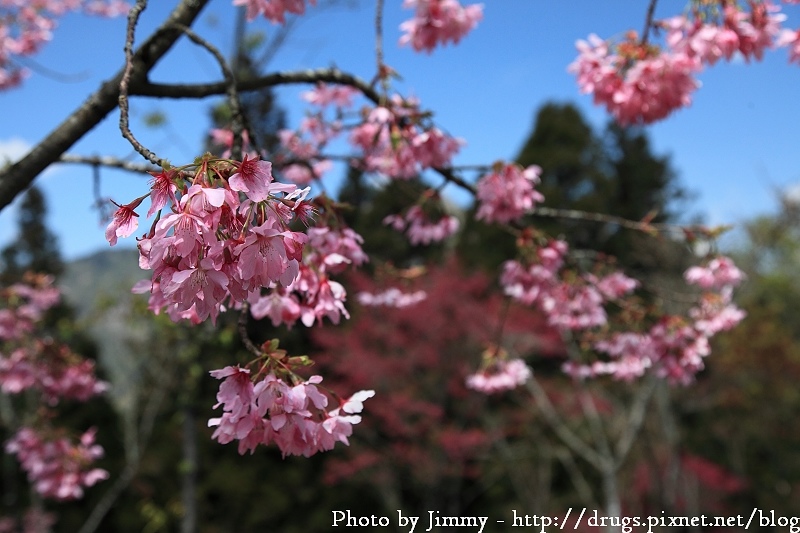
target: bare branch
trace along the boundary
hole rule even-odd
[[[75,143],[90,131],[118,105],[119,85],[123,75],[122,69],[115,76],[106,82],[63,122],[25,156],[19,161],[0,172],[0,211],[11,203],[16,196],[28,188],[36,177],[48,166],[53,163]],[[209,0],[182,0],[169,16],[166,22],[142,44],[133,56],[134,69],[131,75],[130,83],[131,87],[140,85],[157,62],[169,51],[181,34],[176,28],[168,29],[175,24],[191,25]]]
[[[75,164],[84,164],[94,166],[110,167],[137,173],[159,172],[160,167],[123,160],[113,157],[89,156],[84,156],[72,154],[63,154],[57,162]]]
[[[365,97],[377,104],[380,100],[380,96],[367,82],[358,77],[335,68],[320,69],[289,72],[272,73],[259,77],[239,82],[236,88],[241,92],[255,91],[267,87],[290,84],[313,84],[319,82],[325,82],[354,87],[363,93]],[[226,82],[222,81],[204,84],[166,84],[152,83],[140,78],[138,85],[132,85],[130,89],[130,95],[164,98],[203,98],[225,94],[227,89]]]
[[[646,19],[645,24],[642,35],[641,42],[642,45],[646,45],[648,41],[649,37],[649,33],[653,25],[653,21],[655,9],[658,0],[650,0],[650,2],[646,14]]]
[[[618,467],[624,462],[633,444],[643,425],[648,405],[655,391],[658,380],[659,379],[652,375],[647,378],[645,383],[638,389],[626,423],[624,432],[616,446],[616,455],[615,459]]]
[[[233,135],[233,140],[231,151],[234,158],[239,159],[242,157],[242,136],[244,128],[244,116],[242,112],[241,104],[237,89],[237,85],[234,73],[226,60],[220,51],[209,42],[198,35],[189,28],[181,25],[177,25],[186,35],[186,36],[196,44],[203,47],[213,55],[219,64],[225,79],[226,88],[226,92],[232,116],[232,123],[231,128]]]
[[[550,401],[547,394],[534,377],[533,377],[526,382],[526,386],[533,396],[539,409],[547,422],[563,443],[575,453],[601,471],[605,458],[600,455],[571,430],[567,424],[563,421]]]
[[[147,0],[137,0],[136,4],[129,12],[124,49],[125,55],[125,65],[119,87],[118,105],[120,110],[119,127],[123,137],[132,145],[134,149],[146,159],[156,165],[163,165],[162,160],[154,153],[142,145],[135,137],[129,128],[129,113],[128,88],[134,67],[133,58],[133,46],[136,27],[141,14],[147,6]]]

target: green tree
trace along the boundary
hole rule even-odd
[[[56,275],[60,275],[64,268],[58,245],[57,239],[46,225],[47,207],[45,196],[38,187],[32,186],[25,194],[19,207],[18,218],[18,230],[16,239],[0,251],[0,266],[2,271],[1,280],[3,284],[13,283],[20,280],[26,271]]]
[[[545,197],[544,205],[554,208],[602,213],[639,221],[646,216],[656,222],[667,222],[674,219],[674,203],[687,195],[678,184],[668,157],[654,154],[646,134],[639,128],[623,128],[611,122],[599,136],[590,126],[577,108],[571,104],[547,103],[537,111],[531,133],[524,142],[515,162],[523,166],[536,165],[542,168],[541,181],[537,188]],[[686,254],[676,253],[676,244],[623,230],[613,224],[541,217],[536,220],[536,227],[553,236],[566,235],[573,248],[594,250],[615,256],[624,266],[639,275],[663,269],[666,264],[672,272],[683,267],[683,261],[675,264],[675,258]],[[467,262],[495,268],[503,259],[514,256],[514,237],[497,227],[488,227],[471,221],[471,213],[467,218],[466,237],[459,247]],[[475,257],[472,250],[481,250],[482,258]]]

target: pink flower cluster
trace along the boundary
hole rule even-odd
[[[560,272],[568,247],[564,241],[551,241],[548,245],[537,249],[535,259],[526,266],[517,261],[508,261],[504,263],[500,281],[506,294],[526,305],[536,305],[546,314],[549,324],[561,330],[584,330],[605,325],[608,320],[604,306],[607,301],[619,300],[631,292],[638,286],[638,282],[619,272],[614,272],[601,278],[589,274],[566,281],[562,280]]]
[[[694,77],[701,69],[701,60],[685,53],[657,51],[649,48],[636,52],[632,51],[627,55],[614,51],[609,44],[593,34],[588,41],[578,40],[579,57],[569,66],[569,70],[575,73],[581,92],[592,94],[595,103],[604,105],[620,124],[625,125],[651,123],[664,118],[677,109],[691,104],[691,93],[700,86]]]
[[[64,500],[77,499],[83,497],[83,488],[92,486],[99,481],[108,478],[108,472],[102,469],[90,467],[92,463],[103,455],[103,449],[95,443],[95,429],[89,430],[82,435],[78,443],[73,443],[65,437],[54,438],[41,434],[30,428],[22,427],[5,446],[6,452],[15,455],[36,491],[43,497]]]
[[[327,412],[328,398],[317,389],[322,377],[314,376],[305,381],[290,385],[270,372],[255,384],[248,369],[230,366],[210,372],[213,377],[223,380],[217,395],[218,407],[222,406],[224,412],[221,418],[209,419],[209,426],[217,428],[212,437],[222,444],[238,440],[238,453],[253,452],[258,445],[276,444],[284,456],[291,455],[302,455],[308,457],[318,452],[331,450],[338,441],[349,445],[348,438],[352,433],[352,426],[359,423],[364,401],[374,395],[374,391],[358,391],[336,408]]]
[[[42,276],[32,279],[30,283],[18,283],[2,290],[3,302],[6,306],[0,309],[0,341],[12,341],[21,339],[29,335],[47,310],[57,304],[60,299],[59,290],[53,286],[53,278],[49,276]]]
[[[404,101],[394,98],[391,108],[379,106],[373,109],[368,113],[364,122],[354,128],[350,136],[350,142],[363,151],[363,160],[364,170],[395,178],[411,178],[417,176],[423,169],[449,167],[454,156],[459,150],[464,141],[449,136],[434,126],[422,127],[423,115],[414,101]]]
[[[199,163],[194,173],[173,169],[156,173],[151,181],[151,214],[167,208],[170,213],[156,220],[147,235],[138,239],[141,268],[153,270],[152,279],[137,283],[133,292],[150,293],[150,308],[157,313],[164,309],[174,321],[186,317],[196,323],[210,317],[213,322],[226,305],[234,306],[260,294],[262,288],[276,286],[288,287],[298,279],[304,246],[308,239],[305,234],[291,230],[290,225],[295,219],[306,220],[314,210],[305,200],[308,189],[300,190],[294,185],[277,183],[273,180],[270,162],[246,157],[240,162],[206,158]],[[117,238],[130,235],[137,227],[135,210],[144,197],[118,209],[105,235],[113,246]]]
[[[716,23],[708,17],[690,19],[685,16],[674,17],[660,23],[668,30],[667,43],[674,52],[699,58],[704,64],[713,65],[721,58],[731,60],[737,52],[747,61],[753,58],[761,60],[765,50],[774,46],[776,37],[781,33],[781,23],[787,18],[780,12],[780,7],[766,0],[760,2],[750,2],[750,13],[740,9],[735,2],[722,2],[722,22]]]
[[[544,201],[544,196],[533,188],[540,182],[541,168],[535,165],[522,169],[518,164],[496,164],[492,172],[484,176],[478,181],[476,198],[479,202],[479,207],[476,215],[477,219],[489,222],[506,223],[517,220],[534,208],[536,204]]]
[[[304,0],[233,0],[233,6],[246,6],[246,16],[248,20],[254,20],[260,13],[267,19],[274,23],[284,24],[286,12],[299,15],[304,14],[306,6]],[[316,5],[316,0],[309,0],[311,5]]]
[[[421,206],[415,205],[406,211],[405,216],[395,215],[390,215],[384,218],[383,223],[390,226],[397,231],[405,231],[411,245],[426,245],[436,242],[441,242],[457,232],[459,225],[458,219],[451,215],[445,215],[434,222],[428,218]]]
[[[250,310],[253,317],[259,319],[269,316],[275,326],[284,324],[290,327],[299,319],[305,326],[309,327],[327,317],[333,324],[338,324],[342,316],[349,319],[349,314],[344,306],[346,291],[340,283],[331,279],[329,275],[341,273],[350,266],[359,266],[369,260],[361,248],[363,238],[350,228],[335,229],[328,227],[314,227],[307,230],[308,239],[307,250],[299,267],[299,276],[294,282],[286,286],[271,286],[265,295],[253,293],[249,299],[251,305]]]
[[[427,299],[427,292],[420,290],[410,293],[405,293],[396,288],[390,288],[378,293],[361,292],[357,294],[357,298],[359,303],[364,306],[382,306],[398,308],[402,308],[414,305]]]
[[[94,363],[89,360],[81,359],[63,346],[45,342],[36,342],[33,347],[17,348],[7,355],[0,355],[0,389],[7,394],[18,394],[26,390],[33,389],[40,391],[47,402],[51,405],[56,405],[60,398],[85,401],[106,391],[109,386],[104,382],[97,380]]]
[[[691,267],[685,272],[684,277],[687,283],[699,286],[704,289],[718,289],[722,290],[734,287],[741,283],[744,279],[744,274],[733,262],[729,257],[721,256],[710,260],[705,267],[695,266]]]
[[[301,94],[301,98],[315,106],[324,107],[332,105],[338,108],[349,108],[353,104],[352,100],[359,92],[352,87],[341,85],[329,85],[325,83],[318,82],[312,90],[306,91]]]
[[[483,15],[483,5],[475,4],[464,7],[456,0],[404,0],[403,8],[415,9],[415,14],[413,18],[401,24],[400,29],[406,33],[400,38],[400,45],[410,44],[416,52],[424,50],[430,53],[438,45],[445,45],[449,42],[456,44],[477,25]]]
[[[128,3],[120,0],[40,0],[33,2],[26,0],[5,0],[0,3],[0,90],[6,89],[19,85],[28,72],[17,66],[13,56],[30,56],[36,54],[41,48],[43,44],[51,39],[53,31],[57,25],[57,18],[71,11],[83,10],[85,13],[110,17],[126,14],[129,8]]]
[[[795,30],[783,29],[776,40],[776,46],[784,46],[789,47],[789,61],[800,64],[800,30]]]
[[[614,46],[592,34],[587,41],[578,41],[579,58],[568,68],[576,74],[582,92],[593,94],[595,103],[604,104],[621,125],[652,123],[667,116],[674,110],[691,104],[691,93],[700,86],[694,77],[707,65],[714,65],[721,57],[730,60],[737,54],[747,61],[762,59],[765,50],[777,46],[792,46],[790,61],[800,61],[800,33],[781,29],[781,24],[786,18],[780,11],[780,7],[769,0],[748,1],[749,10],[742,9],[737,1],[699,2],[690,15],[683,15],[655,23],[666,30],[666,49],[662,50],[655,46],[642,44],[632,32],[626,40]]]
[[[83,489],[109,476],[104,470],[89,468],[92,461],[102,455],[102,448],[94,444],[94,429],[85,433],[78,444],[74,445],[65,437],[54,438],[49,421],[53,416],[50,407],[54,406],[62,399],[84,401],[106,390],[107,385],[97,379],[93,362],[77,355],[37,329],[46,311],[59,301],[59,292],[53,285],[53,277],[28,274],[22,282],[0,290],[0,303],[6,307],[0,308],[0,389],[7,394],[16,394],[26,391],[36,391],[47,405],[40,405],[35,414],[43,428],[40,432],[28,427],[22,427],[6,445],[6,451],[17,456],[37,492],[46,498],[71,499],[82,497]]]
[[[7,308],[0,308],[0,389],[7,394],[17,394],[30,389],[38,390],[50,405],[56,405],[60,398],[84,401],[105,391],[108,385],[96,379],[94,363],[75,354],[66,347],[36,333],[36,328],[44,313],[58,302],[60,297],[58,289],[52,286],[52,276],[29,277],[31,283],[18,283],[1,291]]]
[[[531,369],[520,359],[502,359],[496,361],[487,368],[467,377],[466,382],[467,387],[486,394],[491,394],[513,389],[520,385],[524,384],[532,375]]]
[[[640,377],[652,368],[658,375],[676,383],[690,383],[695,374],[704,368],[703,359],[710,354],[709,339],[719,332],[729,330],[744,318],[745,313],[731,302],[732,289],[743,280],[744,276],[728,257],[719,257],[711,260],[706,267],[691,267],[685,274],[686,281],[709,291],[701,295],[698,304],[689,310],[688,317],[666,316],[644,332],[615,332],[608,337],[594,342],[594,349],[609,356],[609,360],[599,360],[589,364],[570,362],[564,365],[565,372],[579,378],[610,375],[617,379],[629,381]]]
[[[45,533],[51,531],[53,526],[56,522],[55,517],[52,513],[48,513],[36,507],[27,509],[20,524],[16,519],[8,517],[0,518],[0,533]]]

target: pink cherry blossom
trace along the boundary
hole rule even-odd
[[[138,214],[133,210],[142,203],[143,198],[139,198],[128,204],[119,206],[115,212],[112,220],[107,227],[105,234],[106,239],[112,247],[117,243],[118,237],[127,237],[134,233],[138,227]]]
[[[364,306],[382,306],[400,308],[411,306],[427,299],[427,292],[420,290],[410,293],[405,293],[396,288],[390,288],[378,293],[361,292],[355,296],[359,303]]]
[[[109,478],[108,471],[90,467],[94,461],[103,456],[103,449],[95,443],[95,430],[89,430],[81,436],[79,443],[74,444],[65,438],[52,438],[38,433],[31,428],[22,427],[5,446],[6,452],[16,456],[35,489],[42,497],[60,500],[69,500],[81,498],[86,487],[94,486],[98,481]]]
[[[477,184],[477,199],[480,204],[475,218],[489,222],[506,223],[517,220],[527,213],[531,212],[537,203],[544,201],[544,196],[533,187],[540,182],[541,167],[533,165],[525,169],[514,164],[497,164],[492,172],[482,177]]]
[[[699,59],[680,50],[672,52],[648,50],[644,57],[632,56],[627,57],[612,51],[611,46],[595,35],[590,35],[588,41],[578,41],[579,57],[568,68],[577,75],[581,92],[593,95],[595,103],[603,104],[621,125],[647,124],[664,118],[677,109],[691,104],[691,94],[700,86],[694,76],[703,68]]]
[[[285,24],[285,13],[290,13],[300,15],[304,14],[305,10],[305,0],[233,0],[233,6],[246,6],[246,16],[248,20],[254,20],[260,13],[271,22]],[[316,0],[309,0],[311,5],[316,5]]]
[[[725,287],[735,287],[744,280],[744,273],[738,269],[730,258],[724,256],[720,256],[709,261],[705,267],[695,266],[690,268],[685,272],[684,277],[687,283],[693,284],[705,289],[721,289]]]
[[[330,85],[322,82],[318,82],[314,89],[302,93],[301,97],[306,101],[314,105],[321,107],[332,105],[342,108],[351,106],[353,97],[358,94],[357,90],[349,86],[339,85]]]
[[[162,291],[165,297],[169,298],[176,303],[176,311],[185,312],[193,308],[201,320],[210,317],[215,322],[218,315],[220,306],[228,295],[227,287],[230,279],[222,272],[216,269],[211,258],[205,257],[196,266],[176,271],[167,279],[162,278]]]
[[[251,297],[250,311],[252,316],[258,320],[269,317],[272,323],[276,327],[283,324],[289,327],[293,326],[301,316],[301,308],[297,296],[287,290],[277,287],[268,292],[268,294]]]
[[[155,172],[151,173],[152,177],[150,181],[151,193],[150,192],[151,206],[147,213],[147,217],[151,216],[168,205],[177,205],[178,201],[175,195],[177,188],[174,182],[175,172],[167,170],[159,172]]]
[[[614,272],[598,280],[593,282],[605,299],[612,300],[618,299],[630,293],[639,286],[639,282],[636,280],[627,276],[620,272]]]
[[[405,0],[402,7],[415,9],[415,17],[401,24],[400,29],[406,33],[400,39],[400,45],[410,44],[416,52],[424,50],[430,53],[438,45],[444,45],[450,42],[456,44],[468,33],[473,29],[482,18],[482,4],[475,4],[464,7],[456,0]]]
[[[451,166],[451,160],[465,142],[461,139],[454,138],[446,134],[437,128],[432,127],[414,136],[411,141],[415,158],[418,164],[423,168],[443,168]]]
[[[18,86],[30,71],[19,66],[20,62],[16,56],[30,56],[39,52],[43,45],[50,40],[57,25],[57,18],[63,16],[69,12],[81,10],[86,14],[113,17],[127,13],[130,7],[128,3],[120,0],[52,0],[32,2],[26,2],[15,0],[0,2],[0,90],[7,89]]]
[[[783,29],[776,40],[775,45],[778,46],[784,46],[789,47],[789,61],[791,62],[800,64],[800,30],[795,30]]]
[[[398,231],[405,231],[411,245],[428,245],[435,242],[440,242],[455,234],[459,227],[458,219],[450,215],[444,215],[436,221],[431,221],[419,205],[415,205],[408,209],[404,216],[390,215],[384,218],[383,223],[392,227]]]
[[[492,394],[513,389],[523,384],[532,376],[532,372],[528,366],[520,359],[512,359],[508,360],[500,360],[495,362],[487,369],[471,375],[467,377],[466,384],[469,388],[488,394]]]
[[[212,376],[223,380],[217,398],[219,403],[215,407],[223,407],[222,417],[209,420],[209,426],[217,428],[212,437],[222,444],[239,440],[239,454],[254,451],[258,445],[276,444],[284,455],[302,455],[308,457],[318,452],[332,449],[337,441],[348,445],[347,437],[352,434],[352,425],[359,423],[362,418],[352,413],[359,413],[363,408],[363,402],[374,395],[374,391],[360,391],[341,403],[340,407],[327,412],[328,398],[316,387],[323,379],[319,376],[313,376],[306,381],[291,385],[270,372],[254,385],[249,370],[237,367],[228,367],[212,372]]]
[[[362,251],[363,238],[350,228],[345,227],[338,230],[327,227],[315,227],[307,229],[309,253],[307,257],[307,263],[316,265],[319,269],[332,274],[341,273],[348,265],[359,266],[368,261],[368,256]]]
[[[272,167],[272,162],[260,160],[258,158],[250,159],[245,155],[244,159],[239,165],[238,171],[229,178],[228,182],[232,190],[244,192],[251,201],[258,202],[265,200],[269,196],[270,190],[269,185],[273,180],[271,171]]]

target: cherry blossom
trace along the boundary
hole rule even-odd
[[[304,14],[306,6],[304,0],[233,0],[233,6],[246,6],[246,16],[248,20],[253,20],[260,14],[272,22],[277,23],[284,24],[286,12],[299,15]],[[316,0],[309,0],[311,5],[316,5]]]
[[[27,69],[20,68],[15,56],[30,56],[36,54],[46,42],[50,40],[57,25],[57,18],[71,11],[82,11],[88,14],[109,17],[115,17],[127,13],[130,7],[128,3],[120,0],[47,0],[37,2],[32,7],[28,2],[8,1],[0,3],[0,90],[7,89],[18,86],[29,73]]]
[[[239,166],[238,171],[229,177],[228,182],[232,190],[245,192],[248,198],[254,202],[259,202],[265,200],[269,195],[270,190],[269,185],[272,181],[272,166],[271,162],[257,159],[248,159],[246,154],[244,159]]]
[[[603,104],[621,125],[647,124],[664,118],[677,109],[691,104],[691,94],[700,86],[695,76],[702,68],[700,60],[684,51],[667,52],[651,47],[643,47],[630,40],[620,45],[621,52],[613,51],[611,45],[595,35],[590,35],[588,41],[577,41],[579,56],[568,68],[576,74],[581,92],[592,94],[596,103]]]
[[[303,233],[290,230],[289,224],[298,218],[307,222],[313,211],[306,200],[308,189],[298,189],[296,185],[276,182],[271,175],[271,162],[246,155],[241,163],[206,155],[193,165],[156,174],[151,182],[151,209],[169,209],[169,213],[155,221],[149,232],[138,239],[141,268],[153,271],[151,281],[135,285],[134,292],[150,294],[150,307],[156,314],[164,310],[174,320],[189,319],[196,323],[210,317],[214,322],[221,311],[228,306],[237,306],[275,285],[287,287],[299,276],[299,266],[308,237]],[[196,166],[194,173],[187,169]]]
[[[800,64],[800,30],[795,30],[783,29],[781,32],[775,42],[776,46],[785,46],[789,47],[789,61]]]
[[[564,365],[563,370],[574,377],[582,379],[605,375],[627,381],[639,378],[649,371],[674,383],[689,384],[704,366],[704,358],[710,354],[710,338],[722,331],[729,330],[741,321],[746,314],[731,301],[733,287],[742,281],[743,275],[728,257],[721,256],[710,261],[706,267],[692,267],[685,272],[685,280],[707,290],[699,296],[697,304],[690,308],[685,316],[677,315],[665,315],[652,326],[642,331],[616,331],[605,337],[600,337],[593,342],[594,349],[609,356],[609,360],[599,360],[589,363],[569,362]],[[620,287],[630,287],[630,283],[623,283]]]
[[[528,366],[520,359],[504,360],[497,361],[488,368],[467,377],[466,384],[469,388],[488,394],[492,394],[513,389],[523,384],[532,376],[532,372]]]
[[[477,25],[483,15],[483,5],[475,4],[464,7],[456,0],[405,0],[402,7],[416,10],[413,18],[401,24],[400,29],[405,32],[400,41],[401,45],[410,44],[416,52],[424,50],[430,53],[438,45],[444,45],[450,42],[456,44]]]
[[[398,308],[402,308],[414,305],[427,299],[427,292],[420,290],[410,293],[405,293],[396,288],[390,288],[381,292],[375,293],[363,292],[359,292],[356,296],[359,303],[364,306],[382,306]]]
[[[79,442],[74,444],[65,438],[53,438],[40,434],[28,427],[22,427],[5,446],[6,452],[15,455],[38,493],[43,497],[64,500],[77,499],[83,497],[83,489],[109,477],[108,472],[102,469],[90,467],[92,463],[103,455],[103,449],[95,443],[95,430],[89,430],[82,435]]]
[[[348,438],[352,433],[352,426],[359,423],[364,401],[374,395],[374,391],[360,391],[343,401],[334,409],[326,411],[329,400],[317,387],[322,380],[321,376],[312,376],[307,380],[290,384],[270,372],[254,383],[249,370],[235,366],[212,371],[210,375],[222,381],[217,397],[218,403],[214,408],[223,407],[222,417],[209,419],[209,427],[217,427],[212,437],[223,445],[237,439],[239,453],[254,452],[258,445],[276,444],[284,455],[302,455],[308,457],[318,452],[331,450],[337,441],[348,445]]]
[[[353,99],[358,93],[356,89],[348,86],[334,85],[318,82],[314,89],[302,93],[301,96],[307,102],[320,107],[331,105],[341,108],[350,107]]]
[[[118,237],[127,237],[134,233],[138,227],[138,214],[134,211],[142,201],[142,197],[128,204],[119,206],[113,215],[112,220],[106,229],[105,236],[110,245],[114,246],[117,242]]]
[[[693,284],[705,289],[721,289],[727,287],[736,287],[744,278],[744,273],[738,269],[730,258],[724,256],[720,256],[709,261],[705,267],[695,266],[690,268],[685,272],[684,277],[687,283]]]
[[[434,126],[425,125],[425,115],[419,108],[419,103],[412,99],[404,100],[394,96],[388,106],[378,106],[368,111],[363,122],[352,129],[349,140],[352,144],[363,151],[363,166],[365,171],[376,172],[393,178],[406,179],[413,178],[426,168],[443,168],[451,166],[451,161],[464,143],[463,140],[451,137]]]
[[[517,220],[533,209],[536,204],[544,201],[544,196],[533,187],[540,182],[541,167],[533,165],[523,169],[517,165],[497,163],[494,167],[492,172],[484,176],[478,181],[476,198],[479,202],[479,207],[476,215],[477,219],[489,222],[506,223]]]
[[[435,242],[441,242],[457,232],[459,225],[458,219],[451,215],[443,215],[436,221],[431,221],[420,205],[414,205],[406,211],[405,216],[391,215],[384,218],[383,223],[390,226],[398,231],[405,231],[411,245],[428,245]]]

